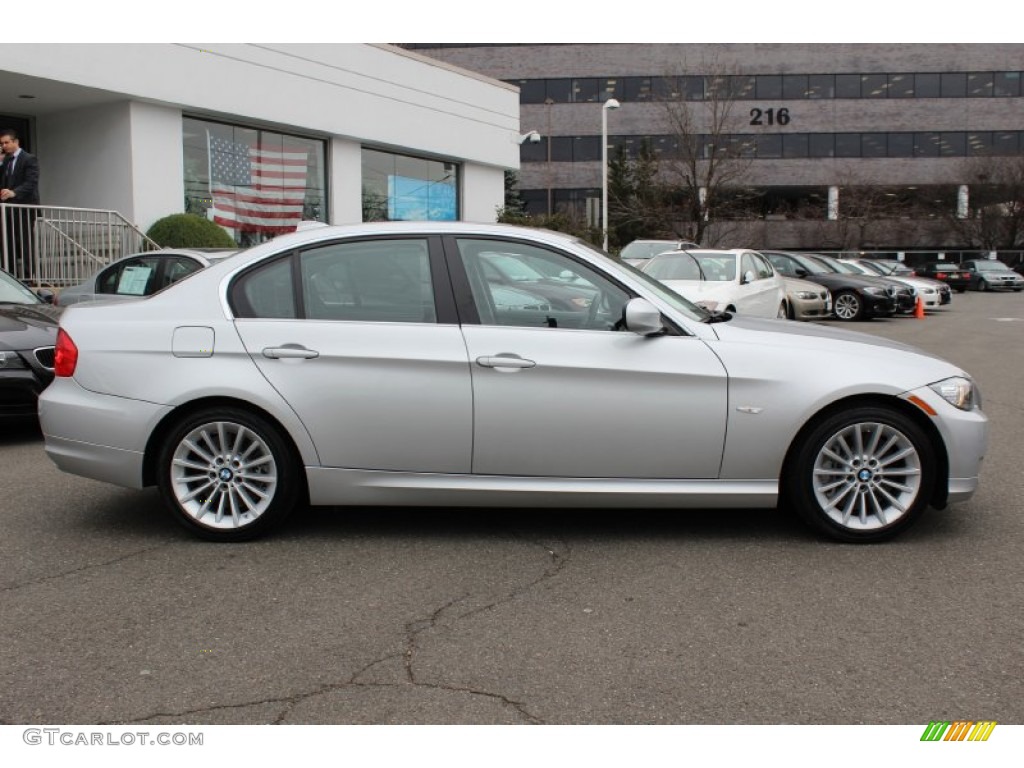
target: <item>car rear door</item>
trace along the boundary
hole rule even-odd
[[[449,473],[471,471],[472,395],[466,349],[456,316],[449,282],[438,247],[424,237],[349,240],[320,244],[276,258],[240,275],[229,291],[236,317],[235,325],[255,365],[302,420],[314,441],[323,467]]]

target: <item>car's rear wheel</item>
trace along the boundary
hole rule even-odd
[[[187,416],[168,436],[158,458],[158,487],[165,502],[175,519],[193,533],[205,539],[219,541],[239,541],[255,538],[282,522],[298,503],[300,494],[298,467],[278,428],[261,416],[236,407],[206,409]]]
[[[786,480],[786,495],[801,518],[816,530],[841,541],[863,543],[881,541],[893,537],[914,523],[928,505],[934,480],[935,454],[929,438],[920,426],[899,411],[886,407],[862,406],[824,418],[814,425],[797,449]]]
[[[833,302],[833,311],[837,318],[841,320],[848,321],[861,320],[864,315],[864,303],[854,291],[841,291],[835,295]]]

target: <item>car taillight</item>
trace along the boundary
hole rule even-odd
[[[55,350],[54,372],[56,376],[63,377],[72,377],[76,368],[78,357],[78,351],[76,346],[70,336],[66,333],[64,329],[60,328],[57,335]]]
[[[939,272],[935,274],[939,279],[943,279],[947,277],[947,274],[943,272]]]

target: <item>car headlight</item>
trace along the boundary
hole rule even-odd
[[[887,295],[886,289],[878,287],[873,286],[869,287],[864,287],[864,293],[875,296],[883,296]]]
[[[810,300],[814,299],[819,295],[815,292],[809,291],[799,291],[795,294],[798,299],[804,300]]]
[[[970,410],[976,407],[981,408],[981,395],[976,385],[969,379],[962,377],[954,377],[931,384],[930,388],[951,404],[962,410]]]
[[[0,351],[0,369],[26,369],[27,365],[17,352],[11,351]]]

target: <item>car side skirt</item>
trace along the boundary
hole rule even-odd
[[[775,480],[676,480],[597,478],[559,478],[388,472],[307,467],[306,471],[311,505],[422,506],[482,506],[570,508],[678,507],[689,508],[769,508],[777,505],[779,483]]]

